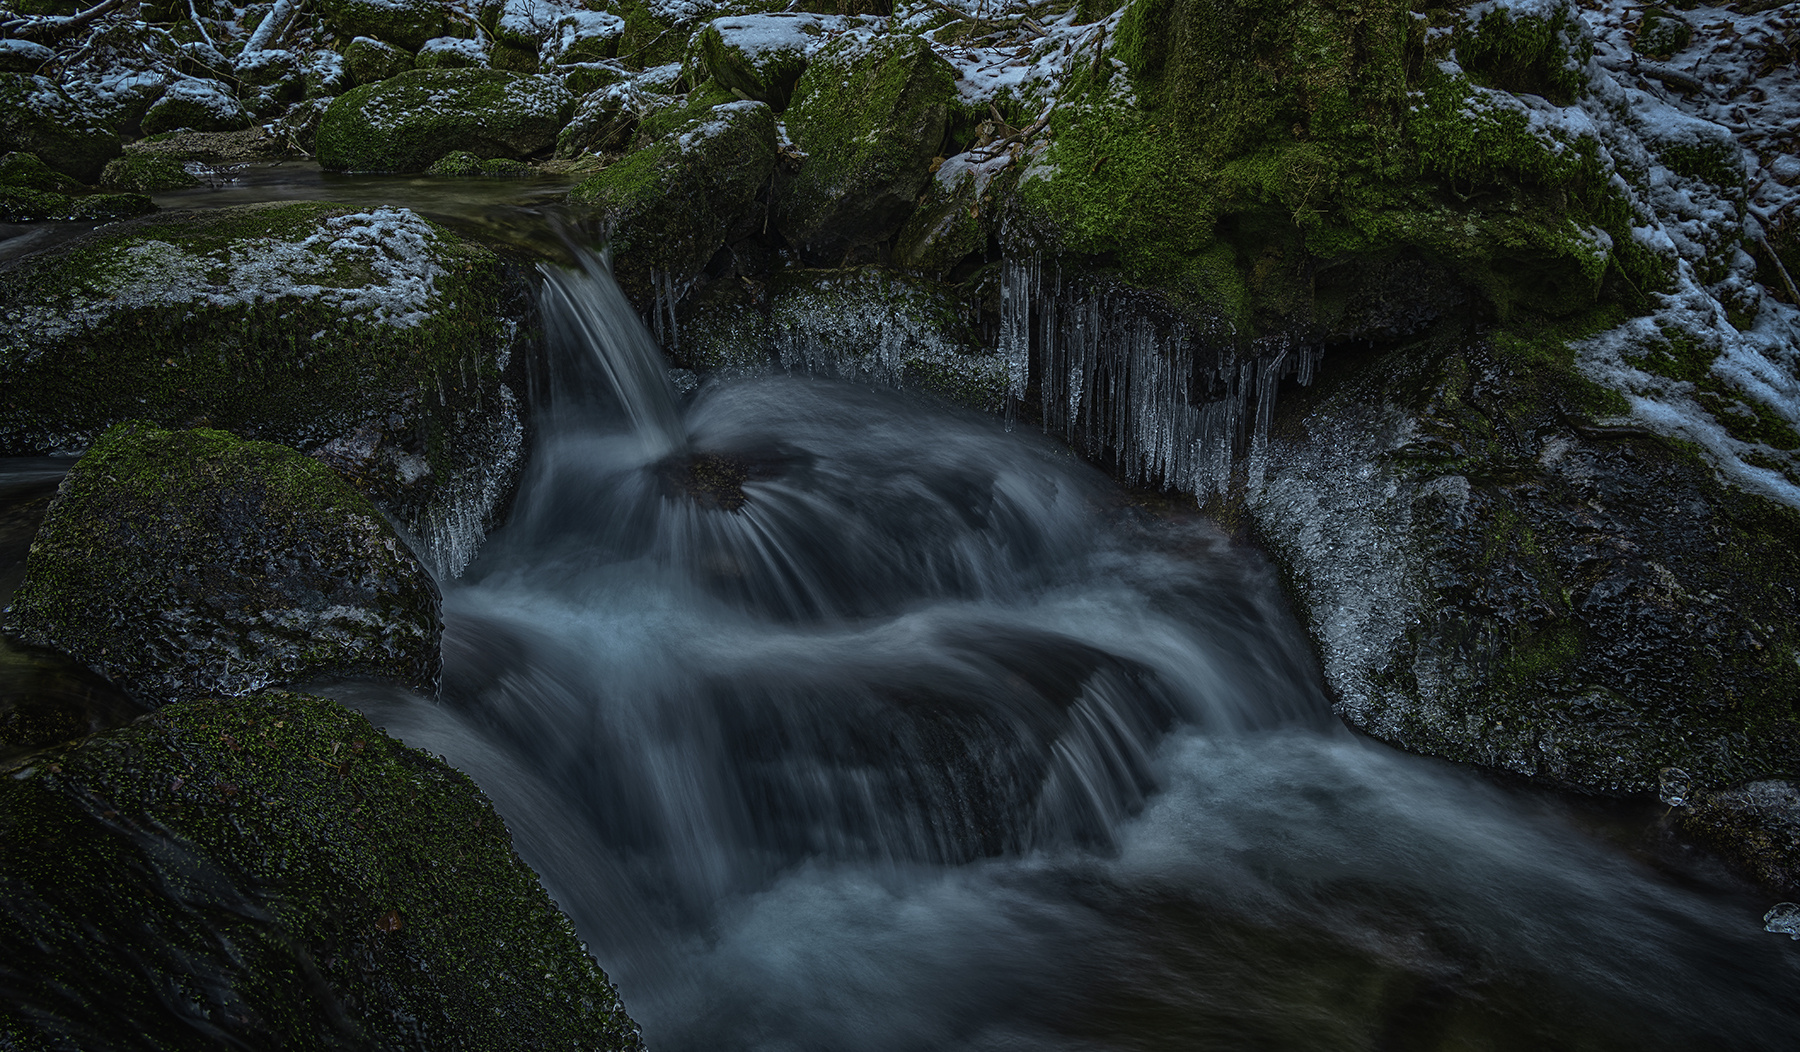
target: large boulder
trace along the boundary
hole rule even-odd
[[[317,155],[327,169],[366,172],[418,172],[453,150],[466,150],[484,158],[503,157],[521,159],[552,147],[573,109],[574,97],[553,77],[527,75],[498,69],[458,68],[450,69],[414,69],[374,84],[363,84],[332,102],[317,131]]]
[[[827,30],[841,30],[843,18],[798,12],[775,12],[739,15],[715,19],[692,38],[690,63],[727,88],[744,93],[747,97],[769,103],[778,113],[786,109],[811,54],[825,47]]]
[[[774,205],[779,231],[811,259],[836,264],[849,248],[884,241],[903,224],[930,175],[930,164],[943,142],[951,103],[956,94],[954,71],[922,38],[902,35],[870,38],[848,34],[820,52],[799,80],[785,120],[789,135],[806,156],[798,171],[781,185]]]
[[[477,1048],[639,1050],[642,1040],[608,981],[512,846],[504,823],[468,776],[383,734],[362,717],[320,697],[269,691],[249,698],[184,702],[66,748],[38,754],[0,779],[0,979],[9,993],[0,1009],[0,1044],[26,1048]]]
[[[122,151],[118,132],[98,121],[50,79],[28,74],[0,73],[0,152],[27,151],[35,154],[53,168],[86,183],[96,183],[106,163]]]
[[[1800,511],[1724,484],[1695,453],[1605,416],[1624,401],[1575,374],[1558,344],[1440,337],[1381,354],[1325,364],[1315,390],[1287,396],[1276,410],[1260,478],[1249,480],[1248,516],[1286,572],[1311,629],[1338,710],[1349,723],[1397,746],[1599,793],[1660,793],[1676,804],[1739,783],[1800,773]]]
[[[409,52],[417,52],[426,41],[441,34],[446,24],[446,6],[438,0],[326,0],[321,6],[321,13],[327,25],[344,38],[365,36],[384,41]]]
[[[750,101],[716,102],[706,98],[670,116],[667,131],[648,125],[638,133],[646,145],[574,187],[569,200],[592,207],[610,228],[616,271],[627,291],[645,300],[653,271],[676,283],[691,279],[728,240],[760,228],[763,210],[756,206],[776,164],[774,119],[767,104]]]
[[[352,39],[343,52],[343,63],[351,81],[360,85],[372,84],[392,77],[415,67],[415,57],[407,51],[371,37],[362,36]]]
[[[143,115],[142,126],[147,135],[185,129],[200,132],[218,132],[239,130],[251,126],[252,118],[228,85],[215,79],[186,77],[172,82]]]
[[[373,505],[329,468],[285,446],[248,441],[214,430],[168,431],[131,421],[112,428],[79,460],[63,482],[30,549],[25,575],[13,599],[6,630],[25,642],[62,651],[103,675],[142,703],[250,693],[263,687],[330,675],[373,675],[434,692],[439,668],[439,604],[436,585]]]
[[[405,210],[362,211],[307,201],[169,214],[97,231],[0,270],[0,448],[7,456],[80,451],[114,423],[138,417],[169,426],[208,425],[298,448],[335,466],[415,536],[438,573],[459,573],[512,484],[524,439],[517,391],[534,328],[532,288],[521,271]]]

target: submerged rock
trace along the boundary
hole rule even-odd
[[[464,774],[381,733],[360,716],[322,698],[267,691],[246,699],[183,702],[69,748],[37,755],[0,778],[0,878],[8,907],[0,916],[1,1041],[29,1048],[232,1045],[259,1048],[481,1048],[638,1050],[642,1040],[610,984],[521,859],[491,804]]]
[[[15,455],[81,451],[112,423],[139,417],[167,426],[215,426],[252,438],[292,445],[333,465],[415,535],[437,573],[460,573],[513,482],[522,449],[523,421],[515,390],[531,342],[534,301],[527,277],[490,253],[402,210],[363,211],[307,201],[177,213],[95,232],[0,270],[0,452]]]
[[[6,630],[25,642],[68,653],[147,705],[197,697],[245,694],[268,686],[330,675],[379,675],[427,692],[435,690],[439,666],[438,593],[431,579],[369,501],[321,463],[284,446],[242,440],[220,430],[166,431],[136,421],[111,428],[77,463],[63,482],[31,547],[24,578],[13,598]]]
[[[535,77],[499,69],[459,68],[451,69],[413,69],[374,84],[364,84],[339,97],[326,112],[316,135],[319,163],[327,169],[362,172],[420,172],[451,150],[466,150],[485,158],[504,157],[520,159],[552,147],[573,109],[574,99],[555,77]]]

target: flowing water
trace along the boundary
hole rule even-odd
[[[549,274],[545,296],[555,371],[530,470],[512,517],[461,581],[445,586],[445,681],[438,701],[355,683],[331,688],[397,735],[470,771],[506,816],[517,844],[613,976],[654,1049],[1011,1049],[1792,1048],[1800,1031],[1800,945],[1759,930],[1760,899],[1661,871],[1611,843],[1591,813],[1354,738],[1331,718],[1306,647],[1265,564],[1199,519],[1145,515],[1063,450],[984,420],[877,390],[790,377],[712,383],[678,399],[652,340],[597,261]]]

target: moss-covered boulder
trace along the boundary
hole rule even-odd
[[[892,260],[896,266],[942,278],[967,261],[982,261],[988,253],[991,242],[996,241],[1006,204],[1019,172],[1011,154],[1000,150],[990,154],[974,150],[948,159],[937,168],[918,205],[896,236]]]
[[[80,183],[66,175],[47,166],[36,155],[26,152],[13,151],[0,157],[0,185],[45,192],[69,194],[79,193],[84,189]]]
[[[111,190],[144,194],[189,188],[199,186],[199,179],[188,171],[181,162],[172,157],[152,154],[132,153],[114,159],[107,164],[100,181],[102,187]]]
[[[713,20],[693,37],[690,63],[719,84],[771,105],[779,113],[786,109],[797,83],[807,66],[809,55],[823,47],[826,30],[838,28],[842,19],[800,12],[775,12],[732,16]]]
[[[42,220],[87,221],[104,222],[140,216],[156,210],[154,203],[143,194],[98,194],[77,196],[21,189],[0,185],[0,217],[9,222],[26,222]]]
[[[1404,748],[1601,793],[1660,792],[1668,769],[1680,769],[1695,795],[1757,779],[1794,777],[1800,761],[1800,512],[1725,485],[1693,452],[1632,427],[1592,422],[1623,401],[1577,376],[1560,341],[1501,336],[1488,340],[1444,336],[1377,355],[1328,357],[1316,389],[1283,398],[1248,505],[1248,516],[1286,571],[1317,645],[1338,710],[1353,725]]]
[[[1020,180],[1018,221],[1010,227],[1019,244],[1116,261],[1128,280],[1159,287],[1226,317],[1242,335],[1308,328],[1338,291],[1311,281],[1321,261],[1332,264],[1403,249],[1446,263],[1503,317],[1515,309],[1569,314],[1605,297],[1608,279],[1619,289],[1659,289],[1674,266],[1633,236],[1634,224],[1649,222],[1620,181],[1595,123],[1584,116],[1544,117],[1584,88],[1591,43],[1579,14],[1565,3],[1435,8],[1422,18],[1398,0],[1347,8],[1313,0],[1281,5],[1191,0],[1133,0],[1093,61],[1077,63]]]
[[[410,53],[418,51],[427,40],[440,35],[446,25],[446,7],[438,0],[324,0],[320,8],[325,23],[343,38],[364,36],[387,42]]]
[[[748,101],[716,102],[705,96],[685,109],[667,115],[667,128],[648,125],[639,131],[639,140],[650,143],[577,185],[569,200],[592,208],[611,229],[616,271],[626,290],[646,301],[653,271],[679,283],[693,277],[727,241],[761,227],[764,210],[757,204],[776,164],[774,118],[767,104]]]
[[[446,36],[429,39],[415,56],[416,64],[422,68],[457,68],[484,67],[490,65],[486,48],[477,40]]]
[[[375,172],[420,172],[451,150],[466,150],[481,156],[523,158],[550,148],[573,110],[574,99],[556,78],[521,74],[498,69],[463,68],[459,69],[415,69],[375,84],[364,84],[339,97],[327,111],[317,132],[317,153],[322,166],[335,170]]]
[[[361,211],[310,201],[177,213],[103,229],[17,263],[0,275],[0,448],[10,455],[81,451],[114,422],[141,417],[168,426],[208,425],[298,448],[335,466],[415,535],[438,572],[458,573],[511,485],[520,457],[523,423],[516,396],[534,329],[533,294],[526,277],[483,249],[402,210]]]
[[[616,14],[593,11],[574,11],[563,15],[554,23],[543,45],[543,54],[555,65],[598,62],[615,57],[624,28],[624,20]]]
[[[0,152],[25,151],[33,153],[51,167],[88,185],[97,181],[107,161],[121,153],[121,143],[116,131],[100,123],[51,80],[34,74],[0,73]]]
[[[351,40],[343,52],[344,65],[352,82],[359,85],[374,84],[414,68],[414,56],[409,52],[386,42],[364,35]]]
[[[244,440],[215,430],[169,431],[130,421],[110,429],[72,468],[45,516],[8,615],[7,631],[22,640],[69,654],[148,705],[201,696],[241,695],[268,686],[330,675],[374,675],[434,692],[439,668],[438,593],[432,580],[371,503],[328,467],[285,446]]]
[[[640,121],[662,112],[679,110],[683,104],[681,97],[644,89],[635,79],[610,82],[593,90],[579,101],[569,122],[558,135],[555,156],[560,159],[574,159],[586,154],[608,153],[625,149],[636,135]],[[708,104],[720,101],[722,97],[708,99]]]
[[[930,174],[930,163],[942,146],[951,102],[955,96],[954,71],[922,38],[902,35],[871,38],[847,35],[818,53],[798,82],[785,122],[790,135],[806,156],[797,173],[781,185],[775,201],[776,220],[782,234],[810,258],[835,264],[850,247],[886,240],[905,222]]]
[[[25,1047],[466,1048],[638,1050],[642,1040],[608,981],[512,846],[493,806],[464,774],[381,733],[360,716],[322,698],[267,691],[249,698],[184,702],[62,750],[38,754],[0,779],[0,880],[9,908],[0,915],[0,945],[9,987],[0,1029]]]
[[[215,79],[190,77],[178,80],[171,84],[144,114],[142,125],[144,132],[149,135],[184,129],[201,132],[219,132],[243,129],[252,125],[252,117],[229,86]]]

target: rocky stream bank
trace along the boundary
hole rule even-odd
[[[924,391],[1045,430],[1128,482],[1194,499],[1279,564],[1343,721],[1392,745],[1586,794],[1660,796],[1681,833],[1720,852],[1778,896],[1800,888],[1800,73],[1800,7],[1763,1],[1669,8],[1545,0],[960,5],[682,0],[355,0],[131,7],[34,0],[0,16],[0,219],[94,226],[0,265],[0,454],[82,459],[9,530],[34,537],[5,622],[22,661],[75,661],[56,691],[18,694],[2,721],[11,772],[0,800],[8,960],[97,959],[80,940],[153,941],[169,955],[82,975],[6,964],[0,1037],[26,1048],[81,1047],[81,991],[124,982],[148,1031],[203,1022],[248,1041],[510,1048],[499,1012],[536,1012],[542,1042],[632,1048],[636,1031],[469,781],[322,700],[281,691],[320,675],[376,675],[430,692],[438,675],[438,582],[459,575],[508,506],[543,376],[536,272],[520,255],[402,209],[285,201],[220,209],[156,206],[244,165],[304,157],[333,172],[562,184],[570,222],[610,244],[615,274],[685,380],[792,369]],[[101,698],[136,722],[57,714],[54,700]],[[240,951],[187,922],[224,912],[242,929]],[[472,977],[542,974],[529,993]],[[116,884],[147,898],[102,902],[82,891]]]

